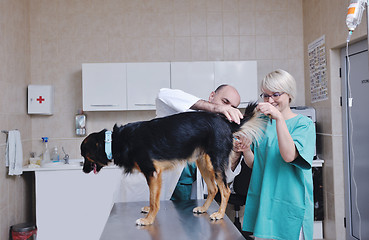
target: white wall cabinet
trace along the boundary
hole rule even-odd
[[[222,84],[228,84],[234,86],[238,91],[241,97],[241,103],[239,107],[242,108],[246,107],[247,103],[258,100],[257,95],[257,61],[217,61],[213,62],[171,62],[171,87],[175,89],[180,89],[208,101],[209,94]]]
[[[246,107],[247,103],[258,100],[257,65],[256,61],[224,61],[220,62],[214,62],[215,80],[215,85],[216,87],[222,84],[228,84],[234,86],[238,91],[241,97],[241,103],[238,107],[242,108]]]
[[[88,63],[86,64],[82,64],[82,77],[83,99],[83,111],[112,111],[125,110],[127,109],[126,86],[126,63]]]
[[[179,89],[205,100],[208,100],[210,93],[214,90],[215,86],[214,69],[214,62],[171,62],[171,88],[175,89]]]
[[[229,84],[235,87],[239,92],[241,96],[241,103],[239,107],[245,107],[249,101],[257,101],[257,61],[211,61],[207,62],[164,62],[142,63],[90,63],[82,65],[83,95],[83,111],[110,111],[133,110],[155,110],[155,99],[160,88],[167,88],[180,89],[203,99],[207,100],[211,91],[214,91],[216,87],[222,84]]]
[[[127,110],[156,110],[155,100],[160,88],[170,88],[170,62],[158,62],[154,63],[127,63],[127,105],[128,103]]]

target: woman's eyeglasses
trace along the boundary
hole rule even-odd
[[[260,97],[264,99],[264,100],[268,100],[270,97],[274,100],[277,100],[280,96],[284,94],[284,92],[276,92],[271,95],[269,95],[265,93],[260,94]]]

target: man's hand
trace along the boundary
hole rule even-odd
[[[230,122],[234,122],[238,124],[240,124],[240,120],[243,119],[243,116],[239,109],[233,107],[229,105],[224,105],[214,104],[214,112],[223,114]]]
[[[230,122],[234,122],[238,124],[240,124],[240,119],[244,118],[243,117],[243,116],[239,109],[235,108],[230,105],[224,105],[212,103],[202,100],[198,100],[191,108],[191,109],[196,110],[201,110],[210,112],[223,114]]]

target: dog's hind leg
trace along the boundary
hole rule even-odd
[[[195,213],[203,213],[207,211],[216,194],[218,190],[215,183],[215,176],[214,169],[210,160],[210,156],[206,154],[203,154],[196,162],[198,169],[199,169],[204,180],[207,185],[208,191],[208,196],[203,206],[200,206],[193,209],[194,214]]]
[[[221,203],[218,211],[210,215],[210,218],[213,220],[218,220],[223,218],[224,216],[227,205],[229,198],[231,192],[228,186],[229,185],[226,185],[224,180],[219,176],[221,175],[217,175],[217,177],[215,178],[217,185],[218,185],[221,196]]]
[[[150,176],[146,177],[148,185],[149,185],[150,197],[150,207],[148,208],[143,208],[149,211],[148,212],[147,217],[136,220],[136,224],[139,225],[149,225],[153,223],[158,212],[160,207],[160,197],[162,181],[162,170],[158,167],[156,171]]]

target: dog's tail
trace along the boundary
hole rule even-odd
[[[265,129],[269,119],[270,118],[256,110],[257,104],[257,102],[252,102],[250,103],[249,103],[245,110],[244,118],[242,119],[238,129],[234,129],[233,135],[236,137],[242,135],[254,141],[258,142],[264,134]]]

